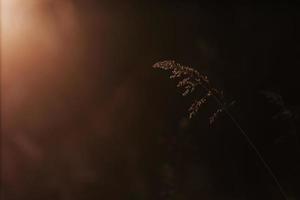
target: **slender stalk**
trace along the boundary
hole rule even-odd
[[[227,115],[232,121],[239,130],[243,135],[247,141],[248,143],[255,152],[273,179],[274,181],[277,185],[283,197],[287,200],[288,200],[287,194],[286,193],[283,188],[278,179],[270,167],[265,160],[262,155],[252,141],[246,133],[241,127],[234,117],[233,118],[232,114],[226,109],[224,110]]]
[[[278,187],[280,192],[284,198],[286,200],[288,200],[288,197],[285,191],[280,183],[278,179],[274,173],[271,168],[265,160],[260,152],[247,134],[234,117],[223,104],[214,94],[213,96],[214,100],[216,101],[219,106],[221,106],[221,107],[226,114],[231,120],[240,132],[243,135],[247,142],[254,151],[262,163],[263,165],[267,170],[270,175],[271,176]],[[207,89],[206,87],[205,89]]]
[[[216,102],[220,108],[221,111],[224,111],[241,133],[243,135],[250,146],[254,151],[263,164],[263,165],[271,176],[278,187],[280,192],[285,200],[288,200],[287,194],[285,192],[279,181],[268,164],[267,163],[260,152],[252,141],[247,134],[239,124],[238,122],[228,110],[226,104],[217,96],[220,94],[222,95],[218,90],[210,85],[209,81],[206,76],[201,75],[198,71],[190,67],[184,66],[179,64],[172,60],[166,60],[168,61],[159,62],[152,66],[155,68],[159,68],[165,70],[170,70],[172,74],[170,77],[171,79],[176,78],[182,78],[182,80],[178,83],[177,87],[183,87],[185,90],[182,96],[184,96],[192,92],[198,85],[204,89],[207,93],[206,97],[200,99],[197,104],[192,104],[191,110],[192,114],[190,112],[190,117],[199,110],[200,105],[206,101],[206,98],[210,96],[213,97]]]

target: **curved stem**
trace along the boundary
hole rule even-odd
[[[247,141],[248,143],[255,152],[273,179],[274,181],[277,185],[283,197],[287,200],[288,200],[287,194],[285,192],[278,179],[275,175],[271,168],[270,167],[264,159],[262,155],[252,141],[246,133],[241,127],[234,117],[233,118],[232,114],[226,109],[224,110],[227,115],[232,121],[239,130],[243,135]]]
[[[223,109],[226,114],[231,120],[241,133],[243,135],[250,146],[254,151],[257,155],[259,159],[260,159],[264,166],[267,170],[270,175],[271,176],[278,187],[281,193],[285,200],[288,200],[288,197],[286,193],[283,188],[278,179],[274,173],[271,168],[265,160],[260,152],[244,130],[240,125],[236,119],[234,117],[227,109],[228,108],[224,108],[223,104],[214,94],[213,97],[218,104]]]

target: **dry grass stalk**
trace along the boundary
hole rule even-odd
[[[184,89],[182,95],[185,96],[193,92],[198,86],[203,89],[205,95],[198,99],[190,106],[189,110],[189,117],[192,118],[199,110],[201,106],[207,102],[209,98],[213,98],[213,100],[217,103],[218,107],[216,111],[209,117],[210,124],[214,123],[217,117],[220,113],[225,112],[227,116],[231,119],[234,124],[245,138],[249,145],[254,151],[257,155],[268,172],[278,187],[281,193],[285,200],[289,199],[282,186],[270,167],[265,160],[256,146],[249,137],[247,133],[243,129],[238,122],[228,110],[228,107],[234,104],[234,101],[229,104],[227,104],[224,100],[223,92],[211,86],[210,82],[207,76],[201,74],[196,70],[190,67],[182,65],[177,63],[173,60],[165,60],[167,61],[158,62],[152,66],[153,68],[157,68],[169,71],[171,71],[170,79],[180,79],[176,87]]]
[[[178,79],[177,87],[183,89],[182,96],[186,96],[192,93],[198,87],[204,91],[204,95],[200,98],[196,99],[192,104],[188,110],[189,112],[189,118],[194,117],[201,107],[207,102],[209,98],[217,99],[217,102],[220,107],[213,113],[209,120],[211,124],[215,121],[219,113],[223,112],[226,105],[227,105],[224,100],[223,92],[213,87],[210,82],[207,76],[199,73],[198,71],[190,67],[179,64],[172,60],[165,61],[159,62],[153,65],[153,67],[169,71],[171,72],[170,79]]]

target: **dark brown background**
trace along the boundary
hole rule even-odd
[[[281,94],[289,106],[299,105],[299,80],[297,71],[299,60],[299,7],[288,3],[276,4],[255,4],[251,3],[231,4],[222,4],[191,1],[163,1],[159,3],[135,1],[60,1],[48,1],[44,0],[25,11],[20,8],[35,24],[27,26],[11,35],[13,40],[7,41],[2,37],[4,45],[2,49],[2,121],[1,194],[3,200],[80,199],[132,200],[137,199],[164,199],[162,194],[171,188],[164,183],[165,176],[164,167],[171,167],[176,199],[283,199],[271,178],[244,139],[226,117],[221,115],[212,128],[208,126],[208,117],[214,106],[208,106],[195,118],[190,121],[186,120],[187,110],[193,98],[183,98],[177,90],[175,83],[169,80],[167,74],[150,68],[156,61],[173,59],[207,73],[216,86],[223,89],[227,98],[237,100],[232,110],[260,150],[289,195],[295,199],[299,198],[299,147],[297,139],[300,130],[288,120],[273,120],[272,116],[278,111],[259,91],[271,90]]]

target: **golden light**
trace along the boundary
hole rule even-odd
[[[4,52],[8,51],[13,48],[26,48],[26,50],[31,49],[37,45],[47,50],[54,51],[58,50],[56,47],[63,41],[59,41],[62,37],[67,35],[70,39],[76,32],[75,27],[76,21],[72,1],[68,0],[25,0],[1,0],[1,13],[2,43]],[[24,46],[25,44],[32,47]]]
[[[3,0],[0,2],[1,4],[1,24],[2,32],[4,29],[7,36],[7,30],[12,31],[12,27],[15,26],[15,22],[13,16],[14,16],[13,11],[13,9],[15,2],[11,0]],[[15,14],[17,14],[16,12]],[[3,32],[2,33],[3,35]]]
[[[22,34],[22,30],[25,29],[28,24],[28,20],[25,12],[28,7],[25,3],[19,0],[1,0],[1,34],[2,48],[6,49],[8,45],[12,45],[12,42],[17,38],[18,34]]]
[[[19,148],[26,155],[36,155],[35,145],[30,138],[34,137],[35,131],[39,134],[43,134],[43,131],[36,131],[37,127],[41,127],[47,124],[49,113],[56,105],[49,99],[43,99],[44,96],[50,97],[55,96],[57,89],[62,88],[68,90],[69,85],[64,83],[71,79],[68,75],[74,65],[73,61],[76,48],[74,47],[79,43],[76,19],[74,5],[72,0],[0,0],[1,6],[1,39],[0,43],[1,47],[1,119],[2,126],[1,133],[1,153],[5,159],[1,167],[4,171],[4,179],[9,182],[13,182],[18,170],[14,168],[16,160],[22,156],[15,158],[14,149]]]
[[[74,6],[72,0],[0,0],[1,6],[1,87],[2,103],[1,107],[2,120],[9,120],[10,116],[16,113],[19,108],[23,106],[24,102],[31,101],[37,93],[52,85],[51,81],[54,76],[65,74],[66,66],[72,66],[68,63],[74,53],[73,48],[77,35],[76,19]],[[9,123],[4,122],[5,125]]]

